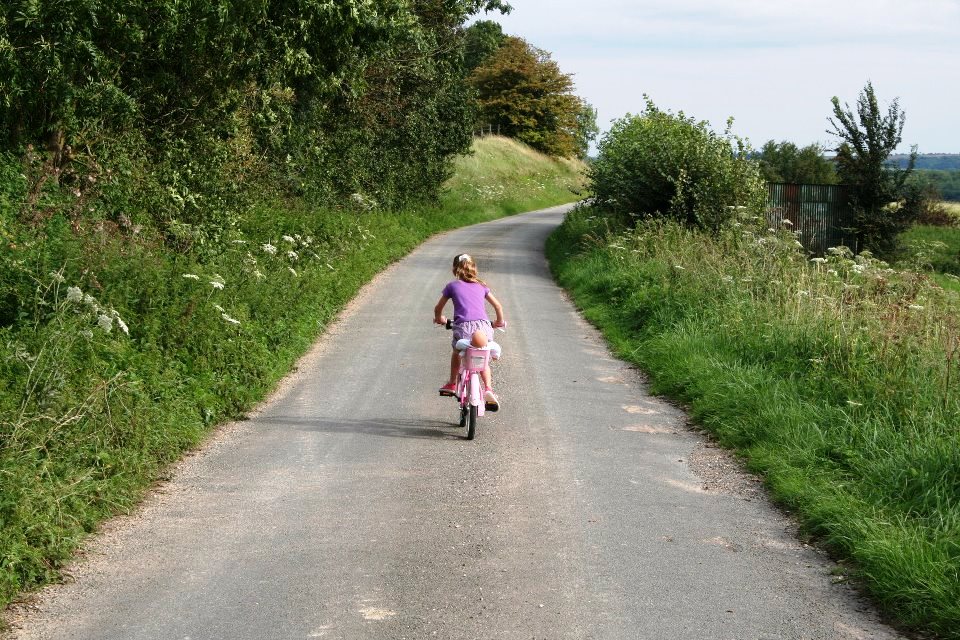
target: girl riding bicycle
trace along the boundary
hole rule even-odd
[[[456,278],[445,286],[434,310],[434,323],[445,324],[447,319],[441,314],[448,300],[453,300],[454,309],[452,345],[453,349],[450,362],[450,376],[447,383],[440,388],[441,395],[453,395],[456,391],[456,381],[459,368],[459,353],[456,343],[462,339],[474,340],[473,335],[478,332],[487,339],[484,343],[493,341],[493,328],[505,327],[506,323],[501,305],[483,281],[479,279],[476,264],[468,254],[459,254],[453,260],[453,274]],[[489,405],[498,406],[499,402],[492,390],[492,376],[488,366],[482,374],[484,384],[487,389],[484,400]],[[489,301],[496,313],[496,319],[491,326],[486,310],[484,301]]]

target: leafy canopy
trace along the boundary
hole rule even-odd
[[[818,144],[811,144],[802,148],[791,142],[783,141],[778,143],[770,139],[761,149],[757,156],[764,179],[770,182],[804,184],[835,184],[839,181],[832,161],[824,157],[824,148]]]
[[[499,129],[501,133],[519,140],[549,155],[567,157],[580,154],[584,149],[582,123],[584,103],[573,93],[574,85],[571,75],[563,74],[548,52],[534,47],[522,39],[515,37],[507,37],[500,48],[488,56],[470,75],[469,82],[476,90],[481,122]]]
[[[887,258],[897,250],[897,236],[911,225],[925,205],[923,190],[906,183],[916,162],[916,148],[912,149],[906,169],[893,166],[886,161],[901,142],[906,117],[896,98],[890,103],[885,114],[881,109],[872,83],[868,82],[859,95],[855,113],[845,102],[842,107],[838,97],[832,97],[833,115],[829,120],[831,128],[827,131],[840,139],[836,159],[837,172],[841,182],[852,186],[851,205],[854,209],[857,249],[868,249]]]
[[[599,143],[599,153],[590,170],[591,188],[598,203],[607,210],[630,217],[645,216],[672,218],[691,226],[716,230],[740,209],[759,215],[763,211],[766,191],[756,163],[748,158],[745,143],[731,134],[729,128],[721,136],[711,130],[707,122],[659,110],[648,97],[645,111],[639,115],[628,115],[616,121]]]

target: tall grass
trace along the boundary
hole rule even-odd
[[[344,304],[376,273],[435,232],[577,198],[568,188],[581,180],[580,166],[563,164],[519,149],[490,151],[491,141],[479,141],[476,155],[460,162],[472,165],[453,178],[441,203],[414,210],[388,212],[369,209],[361,198],[350,210],[319,210],[294,201],[261,201],[222,242],[196,255],[172,252],[155,232],[145,229],[131,235],[96,220],[80,230],[55,213],[40,227],[20,222],[9,204],[18,201],[16,176],[0,186],[0,241],[0,300],[9,312],[0,321],[0,606],[24,590],[53,579],[79,543],[105,517],[130,508],[165,465],[202,440],[213,424],[242,415],[283,376]],[[509,192],[478,191],[482,179],[494,184],[503,170],[500,163],[511,164]]]
[[[548,249],[556,275],[591,320],[602,328],[620,354],[651,372],[655,390],[689,403],[694,415],[726,444],[744,454],[751,468],[763,474],[775,497],[801,515],[807,531],[855,566],[858,577],[884,610],[913,627],[960,639],[960,303],[957,292],[945,290],[921,273],[894,270],[882,262],[838,248],[823,259],[807,259],[789,229],[769,230],[743,220],[713,237],[664,222],[644,222],[629,232],[610,227],[601,213],[585,208],[573,213],[549,241]]]

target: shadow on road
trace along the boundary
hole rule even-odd
[[[299,430],[332,433],[351,433],[385,437],[432,439],[462,439],[467,432],[451,422],[434,420],[387,418],[373,418],[355,419],[315,417],[261,416],[252,421],[253,423],[295,428]]]

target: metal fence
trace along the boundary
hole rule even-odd
[[[809,252],[822,256],[828,248],[840,245],[852,246],[853,239],[849,230],[852,225],[853,215],[848,203],[848,188],[843,185],[829,185],[768,183],[768,222],[777,229],[786,219],[792,223],[791,229],[799,232],[799,240]]]

